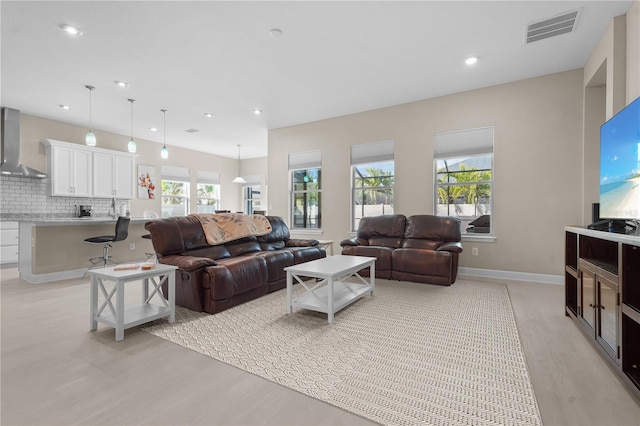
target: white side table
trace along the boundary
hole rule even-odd
[[[115,341],[122,341],[124,337],[124,330],[159,318],[168,317],[170,323],[175,323],[175,266],[160,264],[156,264],[153,269],[145,270],[138,269],[117,271],[112,267],[88,270],[91,276],[90,299],[90,331],[96,330],[98,321],[115,328]],[[124,308],[124,301],[125,283],[142,279],[142,304]],[[168,285],[168,301],[163,297],[161,287],[166,281]],[[157,293],[161,305],[149,303]],[[114,286],[108,291],[104,281],[115,281]],[[102,304],[98,306],[98,292],[102,292],[103,298]],[[149,294],[149,282],[153,286],[151,294]],[[111,300],[115,294],[115,306]],[[108,313],[103,311],[108,307]]]
[[[318,240],[319,245],[323,247],[324,247],[327,252],[328,255],[333,256],[333,240]]]

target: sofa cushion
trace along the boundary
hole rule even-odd
[[[403,238],[405,231],[406,218],[404,215],[396,214],[394,215],[385,215],[365,217],[361,218],[358,226],[357,235],[358,238],[369,239],[376,237],[391,237],[392,239]],[[373,245],[370,240],[369,245]]]
[[[204,257],[216,260],[221,259],[227,258],[231,256],[226,246],[222,245],[216,246],[209,246],[198,248],[193,250],[185,251],[182,255],[189,256],[200,257]]]
[[[277,241],[269,242],[259,242],[260,246],[263,251],[270,251],[283,249],[285,247],[285,243],[282,239]]]
[[[289,229],[284,220],[284,219],[278,216],[266,216],[267,220],[271,223],[272,231],[268,234],[258,237],[258,241],[261,243],[268,243],[278,241],[282,241],[287,242],[290,238],[290,234]]]
[[[261,248],[255,237],[248,237],[234,242],[225,244],[226,247],[232,257],[236,256],[240,256],[244,254],[261,251]]]
[[[448,277],[451,273],[451,267],[452,257],[450,252],[439,252],[431,250],[413,249],[405,249],[403,248],[394,250],[392,256],[392,262],[394,271],[402,272],[421,275]]]
[[[381,271],[389,270],[391,269],[392,261],[391,256],[394,251],[392,248],[375,246],[344,246],[342,253],[344,255],[350,255],[361,256],[376,257],[377,259],[375,265],[376,274]]]
[[[294,254],[286,250],[280,250],[278,251],[265,251],[253,253],[251,255],[259,256],[265,259],[268,273],[268,282],[274,282],[286,278],[286,272],[283,268],[294,265]]]
[[[162,219],[156,219],[145,223],[145,228],[150,234],[154,250],[158,254],[163,255],[180,253],[202,247],[208,246],[201,224],[196,218],[189,216],[184,217],[174,217]]]
[[[429,215],[415,215],[406,218],[406,229],[404,235],[405,238],[421,239],[428,239],[444,241],[461,241],[461,236],[460,226],[461,222],[460,219],[453,217],[445,217]]]
[[[405,239],[402,245],[402,248],[410,248],[421,249],[436,250],[444,243],[439,240],[423,239],[409,238]]]
[[[227,299],[237,295],[262,286],[266,286],[268,278],[267,273],[267,264],[264,258],[256,256],[242,256],[240,257],[232,257],[224,259],[218,261],[218,265],[205,268],[203,281],[202,283],[204,288],[209,290],[210,298],[217,300]]]
[[[318,246],[312,246],[310,247],[287,247],[284,249],[292,253],[294,257],[294,264],[298,264],[326,257],[326,252],[324,247]]]

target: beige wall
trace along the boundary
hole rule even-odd
[[[93,244],[83,243],[84,239],[101,235],[114,235],[114,224],[94,224],[92,225],[49,226],[36,226],[32,228],[32,238],[35,244],[32,250],[32,267],[30,273],[35,275],[87,268],[89,258],[103,256],[103,246],[99,244]],[[138,262],[144,260],[148,257],[145,253],[153,253],[151,241],[141,236],[149,233],[144,229],[144,222],[130,223],[128,236],[125,241],[114,243],[113,247],[109,249],[109,254],[120,263],[129,262]],[[129,249],[132,242],[135,246],[133,250]]]
[[[636,0],[631,6],[627,14],[614,18],[586,63],[584,69],[583,140],[582,225],[591,224],[592,212],[592,204],[599,201],[599,158],[600,126],[640,95],[640,1]]]
[[[495,151],[494,218],[496,240],[490,243],[464,242],[465,250],[461,259],[461,266],[486,269],[559,275],[563,272],[564,225],[580,223],[583,79],[582,70],[575,70],[493,87],[276,130],[269,131],[269,212],[288,218],[288,190],[287,153],[321,148],[323,177],[322,204],[323,234],[315,238],[334,240],[336,244],[350,235],[350,172],[349,161],[351,144],[393,139],[395,143],[395,212],[407,215],[433,213],[433,152],[432,137],[434,133],[490,126],[495,127]],[[471,257],[471,247],[479,247],[479,256]]]
[[[231,182],[238,174],[238,160],[176,147],[168,146],[170,154],[168,159],[164,160],[160,157],[161,144],[137,138],[137,154],[136,165],[141,164],[155,166],[157,183],[156,199],[152,200],[134,198],[130,203],[132,216],[142,216],[143,210],[153,210],[160,213],[161,207],[159,182],[161,178],[161,168],[163,164],[188,168],[190,172],[191,190],[191,211],[195,211],[197,170],[220,172],[221,184],[221,207],[237,212],[242,208],[241,190],[240,186]],[[40,141],[47,138],[82,144],[87,130],[85,127],[59,122],[21,113],[21,162],[40,170],[46,170],[46,151]],[[94,129],[99,147],[126,152],[129,136],[115,134]],[[242,173],[266,175],[266,158],[261,159],[243,160],[241,165]]]
[[[627,67],[627,78],[626,82],[627,90],[627,105],[640,96],[640,0],[634,1],[626,16],[626,26],[627,30],[626,45]]]

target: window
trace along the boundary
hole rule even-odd
[[[220,194],[219,173],[215,172],[197,171],[197,213],[215,213],[215,210],[220,210]]]
[[[243,188],[244,194],[244,209],[246,214],[253,214],[254,210],[261,210],[260,197],[261,193],[260,189],[260,185],[244,186]]]
[[[319,150],[306,152],[289,154],[289,166],[291,181],[291,217],[292,229],[321,229],[321,154]]]
[[[189,213],[189,170],[185,168],[169,166],[162,166],[162,179],[161,183],[162,193],[161,199],[162,205],[162,217],[185,216]]]
[[[352,230],[357,230],[361,218],[368,216],[373,216],[385,214],[393,214],[394,186],[394,160],[393,141],[380,142],[351,145],[352,183]]]
[[[458,217],[462,222],[461,231],[464,236],[478,235],[493,236],[493,222],[491,213],[493,204],[493,128],[484,128],[457,132],[443,133],[434,135],[435,201],[435,214],[439,216],[451,216]]]
[[[264,209],[261,208],[261,176],[257,175],[250,175],[248,176],[244,176],[246,183],[243,187],[243,210],[245,214],[253,214],[255,210],[259,211]]]

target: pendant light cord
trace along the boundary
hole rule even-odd
[[[91,133],[92,131],[92,90],[95,88],[92,86],[88,85],[84,86],[89,90],[89,111],[90,115],[89,120],[90,124],[89,129]]]
[[[131,104],[131,138],[133,141],[133,106],[133,102],[135,102],[135,100],[133,99],[128,99]]]

